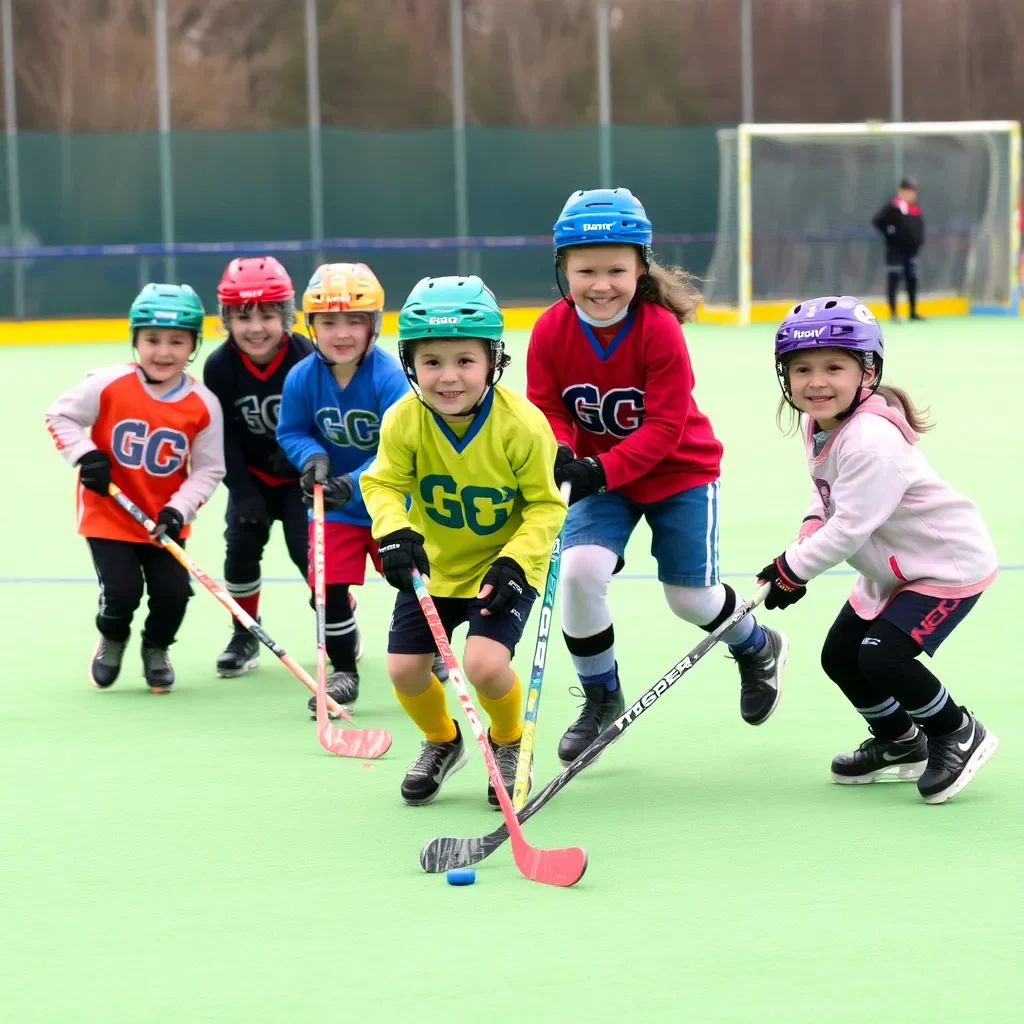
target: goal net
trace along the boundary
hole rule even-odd
[[[820,294],[853,294],[869,300],[885,297],[884,245],[870,220],[893,196],[903,175],[916,179],[927,238],[919,256],[920,296],[962,299],[963,308],[978,312],[1015,312],[1018,300],[1020,125],[1013,121],[836,124],[745,124],[718,132],[720,167],[718,236],[704,289],[706,306],[734,308],[739,323],[775,316],[779,306]]]

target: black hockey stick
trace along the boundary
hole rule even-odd
[[[605,749],[618,739],[633,721],[652,705],[719,642],[720,637],[755,609],[767,595],[769,588],[766,583],[757,590],[752,600],[744,603],[724,622],[675,665],[603,732],[569,765],[526,803],[516,816],[521,824],[538,811],[570,781],[603,753]],[[430,873],[444,872],[450,869],[471,866],[485,859],[508,839],[508,829],[504,824],[490,834],[479,837],[441,837],[430,840],[421,850],[420,861],[423,870]]]

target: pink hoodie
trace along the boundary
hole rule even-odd
[[[940,478],[916,446],[919,439],[899,408],[890,407],[882,396],[873,395],[862,402],[851,416],[839,424],[818,456],[813,455],[811,417],[802,415],[802,429],[813,488],[807,515],[819,517],[823,525],[812,531],[807,523],[785,556],[794,573],[807,581],[845,560],[859,573],[849,600],[855,612],[864,619],[876,619],[899,591],[908,590],[941,598],[962,598],[980,593],[995,579],[998,561],[989,533],[977,507]]]

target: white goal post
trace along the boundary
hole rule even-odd
[[[871,225],[872,216],[893,196],[902,176],[917,180],[927,236],[920,258],[920,295],[939,312],[1017,312],[1019,304],[1021,137],[1019,121],[998,121],[802,124],[743,124],[718,132],[720,166],[718,234],[704,289],[706,307],[733,310],[736,323],[775,318],[778,311],[814,294],[847,293],[878,302],[885,296],[885,271],[882,238]]]

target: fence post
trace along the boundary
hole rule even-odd
[[[324,209],[319,67],[319,58],[317,20],[317,0],[305,0],[305,52],[308,122],[308,143],[310,186],[311,232],[313,241],[322,242],[324,238]],[[325,263],[325,253],[321,248],[316,255],[318,265]]]
[[[890,0],[890,58],[891,98],[890,121],[895,122],[903,122],[903,62],[902,29],[902,0]],[[904,177],[904,136],[896,134],[894,138],[894,156],[895,184]]]
[[[165,246],[173,245],[175,241],[174,220],[174,192],[170,129],[170,95],[167,44],[167,0],[155,0],[155,26],[156,80],[158,107],[159,168],[161,189],[162,239]],[[169,283],[177,283],[176,257],[168,251],[164,260],[164,280]]]
[[[599,142],[599,177],[600,187],[613,188],[612,180],[611,95],[610,46],[609,37],[610,19],[609,0],[598,0],[596,7],[596,24],[598,84]]]
[[[450,31],[452,74],[452,112],[456,235],[461,241],[469,237],[468,179],[467,165],[463,25],[463,0],[450,0]],[[458,271],[461,276],[468,273],[468,250],[461,244],[458,250]]]
[[[11,0],[0,0],[0,25],[2,29],[4,74],[3,78],[5,119],[6,161],[8,176],[8,202],[11,242],[12,247],[22,243],[17,123],[16,109],[13,31]],[[22,259],[14,259],[13,264],[13,312],[16,319],[25,319],[24,265]]]
[[[754,121],[754,75],[753,32],[751,0],[740,0],[740,31],[741,69],[741,122],[750,123]]]

